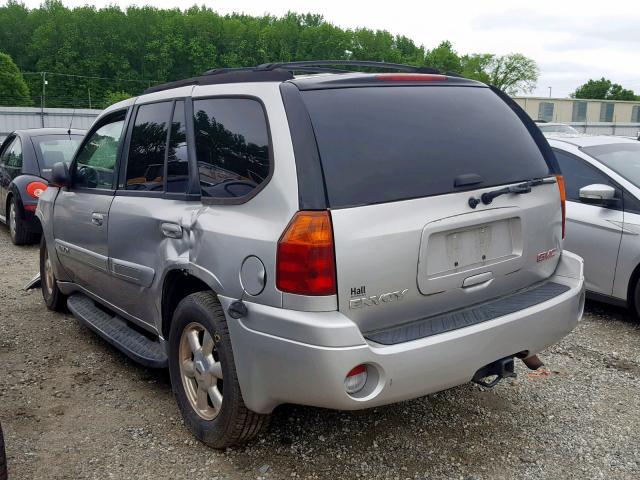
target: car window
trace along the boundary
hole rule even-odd
[[[73,171],[73,185],[77,187],[86,188],[113,189],[114,172],[117,159],[118,149],[122,134],[126,112],[121,112],[106,120],[99,128],[92,133],[77,155],[76,165]]]
[[[127,165],[126,184],[126,190],[164,191],[164,168],[168,129],[172,106],[172,102],[162,102],[139,106],[132,131]]]
[[[81,135],[44,135],[40,136],[32,137],[32,141],[38,152],[42,161],[41,168],[51,168],[55,163],[62,162],[70,162],[74,155],[83,138]]]
[[[167,192],[178,193],[186,193],[189,179],[189,171],[187,147],[185,123],[185,114],[184,101],[177,101],[175,104],[171,127],[167,160],[167,179],[166,186]]]
[[[564,179],[566,195],[566,200],[571,201],[580,202],[579,193],[580,188],[588,185],[597,184],[603,184],[617,187],[606,175],[589,165],[583,160],[577,157],[555,149],[555,154],[559,164]]]
[[[16,169],[22,168],[23,159],[22,146],[20,138],[16,137],[6,151],[6,157],[4,158],[4,162],[6,166]]]
[[[588,147],[583,147],[582,150],[625,178],[636,186],[640,186],[640,143],[636,142],[627,142],[625,143],[619,143],[600,145]]]
[[[16,139],[15,136],[14,138],[7,141],[6,143],[6,147],[4,148],[0,154],[0,165],[6,165],[11,151],[12,145]]]
[[[194,101],[196,150],[202,196],[226,199],[247,196],[268,178],[270,170],[269,137],[265,114],[261,104],[256,100],[241,98],[226,98],[224,99],[206,99]]]
[[[478,188],[506,184],[550,175],[550,169],[535,141],[514,111],[490,89],[470,87],[387,86],[383,87],[346,88],[303,91],[302,95],[309,112],[316,137],[330,206],[336,208],[383,203],[455,192],[456,176],[476,173],[483,181],[471,188]]]

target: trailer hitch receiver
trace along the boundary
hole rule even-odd
[[[472,378],[472,382],[476,383],[487,388],[492,388],[504,378],[516,377],[513,357],[506,357],[491,363],[479,369]],[[491,380],[486,380],[490,377],[496,377]]]

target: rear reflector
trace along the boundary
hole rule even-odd
[[[315,296],[336,294],[336,277],[333,234],[330,213],[326,211],[301,211],[296,213],[284,232],[278,243],[276,266],[276,285],[279,290],[290,293]]]
[[[565,239],[566,219],[566,194],[564,180],[562,175],[556,175],[556,179],[558,186],[560,195],[562,216],[562,239]]]
[[[48,185],[42,182],[36,181],[28,184],[26,190],[29,195],[34,198],[39,198],[42,193],[48,188]]]
[[[375,77],[377,80],[390,81],[445,81],[449,78],[447,76],[438,74],[380,74]]]
[[[351,370],[345,377],[345,388],[348,394],[354,394],[358,392],[363,389],[366,383],[367,379],[367,367],[364,365],[358,365]]]

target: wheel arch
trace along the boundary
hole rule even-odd
[[[640,279],[640,263],[638,263],[634,269],[630,277],[627,287],[627,294],[626,298],[627,300],[627,304],[629,308],[635,311],[636,310],[635,293],[635,287]]]
[[[212,286],[208,281],[193,273],[190,269],[184,268],[175,268],[165,273],[162,287],[161,308],[161,327],[160,329],[163,339],[168,340],[173,314],[181,300],[191,294],[203,291],[211,291],[216,294],[220,285]]]

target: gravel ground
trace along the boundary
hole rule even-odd
[[[137,478],[278,479],[287,478],[334,479],[339,478],[424,479],[601,478],[640,479],[640,329],[623,310],[589,303],[583,323],[560,344],[541,354],[550,375],[533,375],[518,361],[518,379],[503,382],[491,391],[468,384],[421,399],[356,413],[287,406],[277,409],[270,429],[251,445],[218,453],[195,441],[183,426],[169,386],[168,373],[140,368],[69,316],[51,313],[43,305],[39,291],[25,292],[20,289],[38,269],[38,247],[17,248],[11,245],[5,227],[0,227],[0,418],[6,435],[11,479],[80,479]]]

